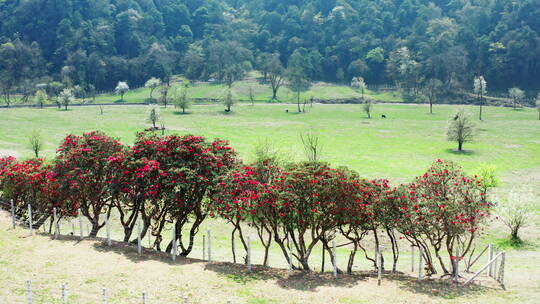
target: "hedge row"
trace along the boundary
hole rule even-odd
[[[68,135],[58,149],[56,158],[51,162],[35,159],[19,161],[11,157],[0,158],[0,188],[4,199],[15,201],[17,215],[24,217],[29,201],[43,216],[36,221],[42,225],[56,207],[61,217],[74,217],[79,209],[92,224],[91,236],[96,236],[113,210],[117,211],[124,230],[124,241],[130,241],[137,221],[142,219],[144,236],[148,233],[155,237],[154,248],[171,252],[173,243],[162,244],[163,228],[173,224],[179,232],[177,241],[181,254],[187,256],[193,249],[194,239],[202,222],[209,217],[221,217],[233,226],[232,238],[238,236],[247,251],[244,229],[246,223],[255,229],[265,249],[264,266],[268,261],[268,252],[272,242],[280,248],[285,258],[300,269],[310,270],[309,260],[314,247],[321,243],[329,253],[332,240],[346,240],[342,245],[351,248],[347,269],[351,273],[358,250],[377,267],[375,259],[366,249],[366,237],[373,237],[377,249],[385,239],[391,244],[393,256],[392,269],[396,270],[401,244],[407,242],[422,249],[429,274],[435,274],[439,268],[443,274],[451,274],[455,271],[453,262],[471,253],[475,240],[489,216],[492,205],[487,199],[482,181],[473,176],[467,176],[455,163],[438,160],[423,174],[410,183],[392,187],[388,180],[369,180],[362,178],[355,172],[344,167],[336,168],[321,162],[280,163],[268,154],[261,154],[255,163],[247,165],[238,159],[236,153],[225,141],[217,140],[210,142],[199,136],[159,136],[147,133],[138,133],[134,146],[126,146],[100,132],[90,132],[80,136]],[[459,246],[459,257],[453,256]]]

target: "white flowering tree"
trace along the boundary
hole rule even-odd
[[[523,101],[525,98],[525,92],[519,88],[515,87],[511,88],[510,88],[508,92],[510,97],[512,100],[512,104],[514,109],[516,109],[518,105],[520,105]]]
[[[121,100],[123,103],[124,99],[124,94],[128,92],[129,90],[129,85],[125,82],[119,81],[115,89],[115,92],[121,96]]]
[[[477,96],[479,103],[480,109],[479,116],[479,120],[482,120],[482,108],[484,100],[484,97],[487,93],[487,83],[483,76],[476,76],[474,80],[474,92]]]
[[[65,110],[67,110],[69,104],[71,104],[74,100],[75,99],[73,93],[71,89],[67,89],[67,88],[63,90],[62,90],[58,97],[59,101],[60,104],[64,106]]]
[[[145,87],[150,89],[150,94],[149,98],[152,99],[154,90],[160,86],[162,82],[160,82],[162,81],[158,78],[153,77],[146,81],[145,86]]]
[[[364,99],[364,93],[366,88],[367,90],[367,85],[364,80],[363,77],[353,77],[353,78],[351,82],[351,87],[360,91],[362,95],[362,99]]]

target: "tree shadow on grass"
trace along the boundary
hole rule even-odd
[[[227,263],[214,263],[207,265],[205,269],[216,272],[221,276],[236,283],[242,284],[246,284],[253,281],[268,280],[275,280],[280,287],[287,289],[292,289],[306,291],[315,291],[319,286],[325,286],[353,287],[360,281],[366,280],[367,276],[362,274],[346,275],[340,275],[335,279],[330,271],[322,274],[317,272],[308,272],[297,270],[291,271],[284,269],[278,269],[254,265],[251,272],[249,272],[246,265]]]
[[[453,299],[474,294],[480,294],[489,291],[498,290],[493,287],[483,286],[475,284],[470,284],[467,286],[461,286],[462,282],[457,283],[450,280],[438,279],[426,279],[419,281],[415,278],[407,276],[397,276],[392,279],[399,282],[400,282],[399,287],[400,288],[413,293],[428,295],[432,297],[437,297],[445,299]]]
[[[121,242],[112,242],[111,246],[108,246],[105,239],[94,239],[98,241],[93,244],[94,249],[100,252],[111,252],[123,255],[131,261],[137,263],[150,260],[162,262],[171,265],[184,265],[201,262],[201,260],[189,258],[181,256],[177,256],[176,261],[173,262],[170,254],[165,252],[161,252],[153,249],[143,248],[140,257],[138,254],[136,244]]]
[[[193,113],[189,112],[175,111],[171,112],[175,115],[190,115]]]
[[[456,155],[471,156],[475,155],[476,153],[475,151],[471,150],[465,150],[459,151],[456,149],[449,148],[444,150],[446,151],[444,152]]]

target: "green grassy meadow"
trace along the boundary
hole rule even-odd
[[[385,275],[383,296],[377,287],[375,279],[369,274],[331,279],[328,258],[325,275],[290,273],[284,270],[259,268],[254,274],[248,274],[243,266],[224,264],[208,265],[202,262],[202,234],[211,228],[214,260],[222,262],[231,262],[230,239],[231,227],[221,220],[206,220],[196,238],[196,246],[190,259],[180,259],[178,264],[171,264],[165,256],[149,252],[138,258],[134,248],[118,244],[109,249],[93,240],[79,242],[73,238],[65,237],[60,241],[53,241],[45,235],[31,237],[21,228],[11,232],[6,214],[0,216],[0,277],[5,278],[0,295],[0,301],[15,293],[17,299],[24,299],[24,281],[32,276],[36,285],[36,303],[61,303],[53,297],[61,283],[68,281],[74,293],[70,299],[75,303],[96,303],[95,291],[106,285],[110,287],[110,303],[136,303],[137,292],[150,291],[154,303],[161,303],[188,294],[194,303],[225,303],[228,298],[237,303],[393,303],[397,297],[407,303],[528,303],[540,294],[540,275],[535,260],[540,257],[540,224],[536,222],[524,228],[522,234],[528,245],[520,249],[508,248],[507,289],[506,293],[484,278],[472,288],[463,288],[439,282],[417,283],[410,271],[410,251],[404,248],[397,268],[409,276]],[[485,107],[483,123],[477,120],[477,107],[464,106],[476,121],[477,135],[474,142],[465,144],[463,153],[456,153],[457,145],[444,139],[448,119],[461,105],[436,105],[432,116],[427,105],[375,104],[371,120],[367,119],[360,105],[315,105],[306,113],[295,113],[296,104],[241,104],[234,105],[232,113],[225,113],[223,105],[194,105],[185,115],[173,107],[161,108],[162,121],[167,129],[166,134],[192,134],[228,140],[245,161],[253,160],[256,145],[266,141],[282,152],[286,160],[305,160],[299,134],[309,131],[317,132],[323,145],[323,160],[338,166],[348,166],[366,177],[389,178],[393,183],[406,182],[423,172],[437,158],[454,160],[473,174],[481,164],[494,165],[504,184],[497,190],[505,194],[512,186],[524,184],[540,190],[540,122],[534,109],[513,110],[508,108]],[[24,108],[0,109],[0,155],[13,155],[23,159],[33,157],[28,145],[29,135],[36,131],[41,133],[46,147],[41,155],[50,161],[54,158],[56,148],[67,133],[79,134],[92,130],[102,130],[128,144],[132,143],[137,132],[150,126],[146,121],[146,106],[135,105],[127,106],[103,106],[104,115],[97,106],[73,107],[68,110]],[[494,221],[483,238],[479,240],[479,246],[489,243],[503,244],[508,233],[500,222]],[[287,266],[278,249],[273,247],[270,253],[270,266],[280,268]],[[253,240],[253,262],[258,265],[262,258],[262,246]],[[338,266],[345,269],[348,247],[338,248]],[[370,266],[362,256],[357,256],[355,271],[369,271]],[[311,263],[317,271],[320,267],[320,247],[315,247]],[[121,226],[113,221],[112,239],[121,239]],[[62,221],[62,234],[70,234],[71,222]],[[103,229],[98,236],[105,237]]]
[[[267,140],[292,160],[304,160],[303,149],[299,137],[302,132],[311,131],[318,133],[323,144],[323,160],[338,166],[347,166],[367,177],[381,177],[405,181],[420,173],[433,161],[439,158],[454,160],[463,165],[467,171],[472,172],[481,164],[495,165],[501,174],[515,170],[526,169],[540,166],[540,122],[532,109],[519,110],[491,107],[486,108],[483,122],[476,121],[477,133],[474,142],[465,144],[463,153],[456,153],[456,144],[446,141],[445,134],[448,119],[459,106],[437,105],[433,115],[429,115],[427,105],[375,104],[372,119],[367,119],[360,105],[316,105],[312,108],[308,107],[309,113],[295,113],[295,104],[258,104],[254,106],[241,104],[235,106],[230,114],[225,113],[223,105],[193,106],[184,116],[172,107],[161,108],[162,120],[167,129],[166,133],[203,135],[211,139],[220,138],[228,140],[246,162],[253,158],[256,145]],[[52,159],[58,144],[67,133],[79,134],[91,130],[102,130],[128,144],[132,143],[136,133],[147,127],[145,106],[105,106],[103,116],[98,107],[73,107],[66,111],[50,108],[42,109],[16,108],[0,110],[0,148],[3,154],[12,154],[24,158],[32,155],[27,143],[29,135],[35,130],[39,130],[45,142],[44,157]],[[476,118],[477,107],[465,107]],[[380,114],[385,114],[388,118],[383,120]]]
[[[234,83],[231,89],[233,99],[241,101],[250,101],[249,92],[251,87],[255,102],[264,102],[271,101],[272,95],[270,84],[262,83],[257,78],[261,76],[257,72],[252,72],[248,78]],[[321,82],[317,82],[313,84],[309,90],[301,93],[301,100],[309,99],[312,97],[324,100],[355,98],[362,97],[361,93],[347,85]],[[226,85],[217,83],[199,82],[189,83],[188,97],[195,99],[222,99],[226,96],[228,89]],[[397,92],[376,92],[365,89],[364,96],[374,100],[390,102],[403,102],[401,94]],[[150,89],[144,87],[131,90],[124,95],[124,103],[143,103],[150,95]],[[296,102],[297,96],[284,85],[278,90],[278,102]],[[119,96],[115,94],[101,94],[96,97],[95,103],[111,103],[118,102]],[[171,84],[171,97],[182,87],[184,79],[177,76]],[[159,96],[158,90],[154,90],[153,97],[155,98]]]

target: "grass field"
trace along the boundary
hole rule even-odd
[[[411,277],[386,275],[380,289],[363,258],[357,258],[358,275],[334,280],[328,275],[289,273],[285,270],[257,268],[255,274],[247,274],[244,267],[221,263],[208,265],[195,258],[201,258],[201,233],[197,238],[193,259],[181,259],[174,265],[167,261],[167,257],[146,251],[143,258],[137,257],[136,250],[119,244],[107,249],[96,240],[77,241],[68,237],[56,242],[44,235],[31,237],[21,228],[11,232],[6,214],[0,212],[0,299],[0,303],[22,303],[25,298],[24,289],[26,280],[32,278],[36,290],[35,303],[61,303],[51,295],[58,295],[60,283],[68,282],[73,292],[72,303],[97,303],[99,290],[104,286],[110,289],[110,303],[140,303],[135,300],[142,291],[150,292],[150,303],[181,303],[179,296],[188,294],[195,303],[276,303],[534,303],[540,295],[540,271],[536,262],[540,256],[540,226],[537,220],[522,232],[528,245],[518,250],[508,247],[507,292],[485,278],[470,289],[439,282],[418,283]],[[309,130],[319,133],[323,146],[323,160],[353,168],[365,177],[385,177],[395,183],[409,181],[437,158],[456,160],[469,172],[474,172],[481,163],[495,165],[504,184],[497,191],[504,195],[512,186],[524,184],[540,190],[540,122],[532,109],[518,110],[489,107],[485,108],[484,122],[477,122],[478,133],[474,142],[466,144],[464,153],[456,153],[456,144],[444,140],[447,120],[459,106],[436,106],[434,115],[429,115],[427,106],[378,104],[374,106],[373,119],[366,119],[359,105],[316,105],[304,114],[294,113],[295,104],[259,104],[252,106],[242,104],[234,107],[232,113],[225,114],[221,105],[195,106],[184,116],[172,108],[160,110],[168,133],[194,134],[227,139],[245,160],[253,159],[256,144],[267,140],[284,153],[289,160],[304,160],[299,134]],[[102,130],[128,144],[132,143],[136,132],[147,127],[144,106],[106,106],[102,116],[98,107],[77,107],[69,110],[16,108],[0,110],[0,155],[14,155],[24,159],[32,156],[27,144],[29,135],[37,129],[45,141],[44,156],[51,161],[59,143],[68,132],[77,134],[91,130]],[[212,229],[214,258],[220,261],[230,261],[230,227],[219,220],[206,221],[201,231]],[[499,222],[495,221],[479,244],[493,243],[504,245],[507,233]],[[272,249],[270,266],[283,268],[287,265],[277,250]],[[410,268],[410,254],[403,251],[398,269],[407,273]],[[338,265],[345,268],[347,249],[338,249]],[[260,245],[254,244],[254,263],[260,263],[262,252]],[[312,265],[320,268],[320,249],[316,249]],[[117,224],[113,229],[113,237],[118,240],[122,234]],[[71,223],[63,222],[63,233],[71,232]],[[473,115],[478,110],[473,107],[466,107]],[[382,113],[389,118],[380,119]]]
[[[254,148],[259,142],[268,140],[291,159],[302,160],[304,156],[299,137],[301,133],[310,130],[319,133],[323,144],[323,159],[337,165],[348,166],[369,177],[384,177],[401,181],[409,180],[438,158],[456,160],[472,173],[482,163],[495,165],[501,174],[540,166],[540,122],[532,109],[517,111],[505,108],[486,108],[484,122],[477,122],[477,135],[474,142],[465,144],[465,153],[456,153],[456,143],[446,141],[445,134],[448,119],[458,107],[445,105],[436,106],[434,115],[427,114],[427,106],[375,104],[372,119],[366,119],[360,105],[316,105],[303,115],[295,113],[295,105],[265,105],[239,105],[233,108],[233,113],[227,114],[223,112],[224,106],[194,106],[187,115],[183,115],[173,108],[162,109],[161,114],[168,133],[203,135],[209,137],[227,139],[245,160],[253,158]],[[148,127],[145,117],[146,106],[106,106],[102,116],[98,107],[75,107],[66,112],[51,108],[43,109],[5,109],[0,112],[0,149],[2,153],[25,157],[32,156],[27,144],[29,135],[35,130],[41,132],[45,142],[44,157],[52,158],[59,143],[66,134],[95,130],[102,130],[128,144],[132,143],[136,132]],[[473,107],[465,107],[473,114],[478,110]],[[388,118],[382,120],[380,114],[385,114]]]
[[[321,82],[318,82],[313,84],[309,90],[300,94],[302,100],[314,97],[325,100],[336,99],[359,98],[362,96],[359,92],[353,89],[348,86]],[[269,85],[261,83],[256,78],[250,78],[234,83],[231,89],[233,99],[243,101],[249,101],[249,90],[252,89],[255,102],[263,102],[270,101],[272,97],[272,91]],[[191,83],[188,92],[188,97],[196,99],[222,99],[226,96],[228,89],[227,85],[202,82]],[[146,88],[139,88],[130,91],[124,95],[124,103],[140,103],[149,98],[150,90]],[[391,92],[377,93],[366,89],[365,96],[376,100],[391,102],[402,102],[401,94]],[[278,92],[278,98],[279,102],[287,102],[296,101],[296,94],[290,91],[287,87],[283,86]],[[120,99],[118,95],[114,94],[101,94],[96,97],[95,103],[111,103],[116,102]],[[171,97],[181,86],[181,81],[172,82]],[[156,89],[153,94],[154,98],[158,97],[159,93]]]

